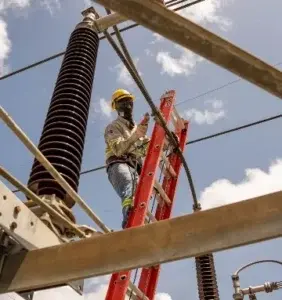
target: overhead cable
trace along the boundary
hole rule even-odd
[[[189,101],[195,100],[206,95],[219,90],[229,86],[243,80],[240,77],[239,79],[233,80],[226,83],[222,85],[215,88],[209,90],[198,95],[182,101],[177,103],[176,106],[180,105]],[[282,64],[282,62],[279,62],[273,65],[274,66],[278,66]]]
[[[187,144],[193,144],[206,140],[210,139],[227,134],[233,132],[248,128],[253,126],[268,122],[282,117],[282,114],[267,118],[254,122],[250,123],[237,127],[227,130],[223,131],[204,137],[187,142]]]

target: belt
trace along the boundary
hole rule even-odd
[[[107,164],[106,170],[108,170],[109,166],[115,163],[126,163],[131,167],[135,169],[136,167],[137,172],[140,176],[141,172],[142,166],[142,163],[135,155],[131,154],[126,154],[128,155],[116,156],[114,155],[109,157],[106,161],[106,166]]]

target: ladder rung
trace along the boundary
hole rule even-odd
[[[138,299],[138,297],[145,300],[149,300],[147,296],[137,287],[130,281],[129,284],[129,288],[135,293],[137,297],[134,298],[137,299]],[[135,296],[133,293],[132,297],[133,295],[132,299],[134,299],[133,297]]]
[[[183,120],[179,114],[175,107],[173,107],[172,116],[172,120],[174,124],[175,128],[184,129],[185,127]]]
[[[171,200],[170,200],[165,192],[159,182],[155,181],[154,186],[160,195],[163,200],[169,205],[171,204]]]
[[[171,176],[175,178],[176,176],[176,175],[175,171],[170,163],[167,158],[165,154],[163,152],[162,154],[162,159],[164,163],[166,168],[170,174]]]
[[[148,217],[151,221],[152,222],[157,222],[157,220],[153,214],[149,211],[147,211],[147,215]]]

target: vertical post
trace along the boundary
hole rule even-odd
[[[164,200],[158,204],[156,212],[155,217],[158,221],[161,220],[170,219],[173,207],[177,185],[182,165],[181,159],[177,153],[172,153],[169,158],[169,162],[174,170],[177,177],[166,176],[164,178],[162,186],[168,197],[171,201],[171,205],[167,205]],[[149,298],[147,299],[153,300],[155,295],[161,266],[157,265],[149,268],[143,268],[141,274],[139,284],[139,289]],[[182,131],[177,130],[176,134],[179,139],[179,146],[182,152],[183,152],[185,148],[188,130],[188,124],[187,120],[184,124],[184,129],[180,130]]]
[[[134,208],[130,215],[127,228],[144,225],[146,215],[150,198],[152,193],[155,180],[155,176],[163,149],[165,138],[165,131],[157,122],[154,127],[144,164],[141,172],[134,199]],[[106,300],[123,300],[125,297],[130,278],[131,271],[124,271],[112,275],[110,282],[108,291],[106,296]],[[169,121],[175,100],[175,91],[169,91],[162,96],[160,107],[160,111],[167,123]]]

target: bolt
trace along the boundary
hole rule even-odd
[[[21,210],[21,207],[20,206],[16,206],[14,209],[14,214],[17,215],[18,215]]]
[[[121,280],[125,280],[127,276],[126,275],[122,275],[120,278]]]
[[[7,196],[5,195],[3,195],[3,200],[6,200],[7,198]]]
[[[17,223],[16,222],[12,222],[10,226],[10,228],[12,231],[16,229],[17,227]]]

